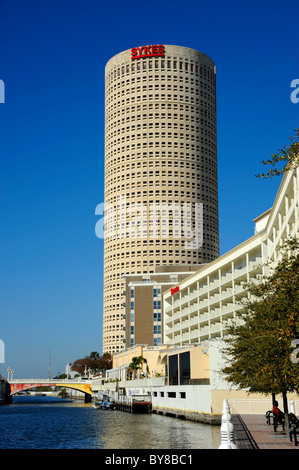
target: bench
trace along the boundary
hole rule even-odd
[[[274,420],[275,414],[270,410],[266,412],[266,421],[269,426],[271,423],[271,417],[273,422],[272,424],[274,424]]]
[[[288,415],[289,425],[289,432],[290,440],[292,443],[294,439],[294,445],[297,446],[298,444],[298,439],[297,437],[299,433],[299,419],[293,413],[289,413]],[[282,425],[282,429],[285,430],[285,422],[284,418],[280,419],[271,411],[270,410],[266,412],[266,421],[268,425],[269,425],[273,424],[275,433],[277,431],[277,427],[278,425]]]
[[[289,420],[289,432],[290,440],[292,443],[294,438],[294,445],[296,446],[298,445],[297,436],[297,432],[299,429],[299,419],[292,413],[291,412],[288,416]]]
[[[274,427],[274,430],[276,433],[278,425],[281,425],[283,430],[285,430],[285,421],[283,416],[281,417],[277,417],[277,415],[275,415],[275,413],[270,410],[266,412],[266,421],[269,426],[271,424],[271,420],[272,418],[272,423]]]

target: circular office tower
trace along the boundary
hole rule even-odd
[[[216,75],[214,63],[207,55],[189,48],[169,45],[152,45],[138,47],[119,53],[108,61],[105,70],[105,213],[103,323],[103,352],[114,353],[129,346],[124,344],[123,317],[122,277],[126,274],[150,273],[159,265],[180,266],[210,262],[219,256],[217,166],[216,107]]]

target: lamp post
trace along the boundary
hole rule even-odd
[[[8,374],[7,379],[8,382],[10,379],[10,377],[9,373],[11,370],[8,366],[7,370]]]

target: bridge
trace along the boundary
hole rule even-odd
[[[92,395],[92,383],[91,379],[86,380],[78,379],[12,379],[9,380],[10,390],[10,395],[14,395],[20,392],[41,387],[52,387],[52,386],[64,388],[70,388],[85,393],[85,402],[90,402]]]

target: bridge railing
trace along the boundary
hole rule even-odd
[[[70,379],[11,379],[10,378],[9,383],[14,384],[25,383],[29,384],[30,383],[38,383],[36,384],[43,383],[48,384],[69,383],[91,383],[93,379],[88,379],[80,378],[72,379],[68,378]]]

